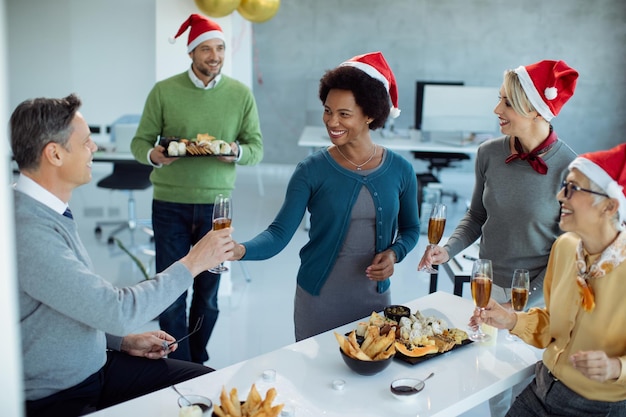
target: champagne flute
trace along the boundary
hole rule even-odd
[[[426,251],[433,250],[440,241],[443,236],[446,222],[446,205],[442,203],[433,204],[429,220],[428,235],[429,244]],[[439,271],[431,266],[425,266],[419,269],[420,272],[427,272],[431,274],[437,274]]]
[[[218,194],[216,197],[213,209],[213,230],[219,230],[227,228],[231,226],[232,218],[232,209],[231,198],[222,194]],[[230,270],[222,263],[214,268],[209,269],[209,272],[217,274]]]
[[[520,312],[524,310],[528,301],[529,295],[529,271],[525,269],[515,269],[513,273],[511,288],[511,304],[514,311]],[[519,338],[509,333],[506,338],[511,341],[519,341]]]
[[[483,311],[488,304],[491,294],[493,273],[491,260],[485,259],[478,259],[473,264],[471,279],[471,291],[475,306]],[[472,341],[483,342],[490,340],[490,336],[483,332],[481,326],[478,326],[478,330],[473,332],[469,337]]]

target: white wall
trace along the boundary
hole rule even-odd
[[[26,99],[40,96],[61,97],[75,91],[83,100],[82,112],[90,125],[108,125],[123,114],[140,114],[150,90],[156,81],[183,71],[191,64],[186,49],[188,31],[173,45],[168,41],[178,30],[183,21],[192,13],[200,13],[192,0],[54,0],[6,0],[8,20],[10,92],[9,105],[11,109]],[[224,30],[227,41],[227,54],[223,72],[251,85],[252,75],[251,52],[251,24],[235,13],[217,20]]]
[[[20,417],[23,415],[23,396],[21,356],[16,284],[13,215],[13,200],[9,184],[11,169],[8,156],[6,143],[0,148],[5,150],[2,154],[0,170],[0,184],[4,184],[0,189],[0,203],[3,208],[0,212],[0,246],[3,250],[3,260],[0,264],[0,317],[0,335],[2,335],[2,360],[0,360],[0,415]],[[5,0],[0,0],[0,125],[4,127],[8,125],[8,88],[6,40],[5,7]]]

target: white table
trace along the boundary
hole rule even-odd
[[[202,394],[219,403],[219,394],[223,385],[229,390],[234,387],[238,389],[239,396],[245,398],[252,383],[256,383],[262,395],[273,385],[279,393],[274,403],[284,403],[295,406],[295,417],[313,417],[326,416],[335,417],[427,416],[448,417],[460,414],[482,403],[494,395],[524,380],[533,374],[534,365],[541,357],[541,351],[523,343],[507,341],[502,331],[493,347],[474,343],[416,365],[410,365],[395,359],[387,369],[375,376],[361,376],[352,372],[342,361],[333,330],[177,385],[186,393]],[[167,388],[92,414],[96,417],[143,416],[160,417],[174,417],[178,416],[177,395],[172,389]],[[425,314],[437,314],[456,327],[465,328],[474,307],[471,301],[445,292],[435,292],[406,304],[413,310],[418,309]],[[392,397],[389,391],[390,381],[402,377],[425,377],[431,372],[435,373],[415,400],[402,402]],[[263,382],[261,376],[266,369],[276,369],[276,379],[274,383]],[[345,380],[345,387],[342,391],[333,390],[332,382],[337,379]],[[341,334],[356,327],[354,323],[335,329]],[[261,327],[269,324],[260,320]]]
[[[419,134],[415,138],[401,137],[386,137],[377,132],[372,132],[372,139],[379,145],[395,151],[413,151],[426,152],[449,153],[464,153],[471,156],[476,154],[478,148],[478,144],[470,144],[462,146],[456,146],[435,142],[437,141],[422,142]],[[319,148],[329,146],[331,143],[325,128],[317,126],[305,126],[298,141],[298,146],[311,148],[312,151]]]

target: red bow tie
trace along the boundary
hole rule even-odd
[[[536,172],[542,175],[547,175],[548,168],[544,160],[538,155],[549,150],[554,143],[558,140],[557,133],[551,132],[549,136],[538,146],[532,151],[527,153],[523,151],[521,143],[516,136],[514,146],[517,152],[508,156],[505,161],[506,164],[517,159],[526,160]]]

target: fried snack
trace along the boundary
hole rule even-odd
[[[385,336],[381,336],[377,338],[365,349],[363,349],[367,356],[373,359],[381,353],[386,351],[395,341],[395,331],[391,332],[390,330]]]
[[[202,134],[197,134],[196,141],[200,142],[201,141],[211,141],[215,139],[215,137],[206,133]]]
[[[276,388],[271,388],[267,391],[265,400],[261,397],[256,388],[255,384],[253,384],[245,402],[242,405],[239,399],[236,388],[231,389],[230,394],[227,393],[225,387],[223,387],[220,396],[221,405],[215,405],[214,412],[218,417],[277,417],[283,409],[284,404],[279,404],[275,406],[271,405],[277,395]]]
[[[362,344],[361,345],[361,349],[365,352],[374,341],[375,340],[380,337],[380,328],[374,325],[370,325],[366,331],[365,338]]]
[[[347,338],[335,332],[334,333],[342,351],[347,355],[355,359],[366,361],[375,361],[387,359],[395,354],[395,329],[389,332],[385,335],[380,335],[378,327],[374,326],[369,326],[367,330],[365,339],[360,346],[356,338],[356,329],[349,333]]]

